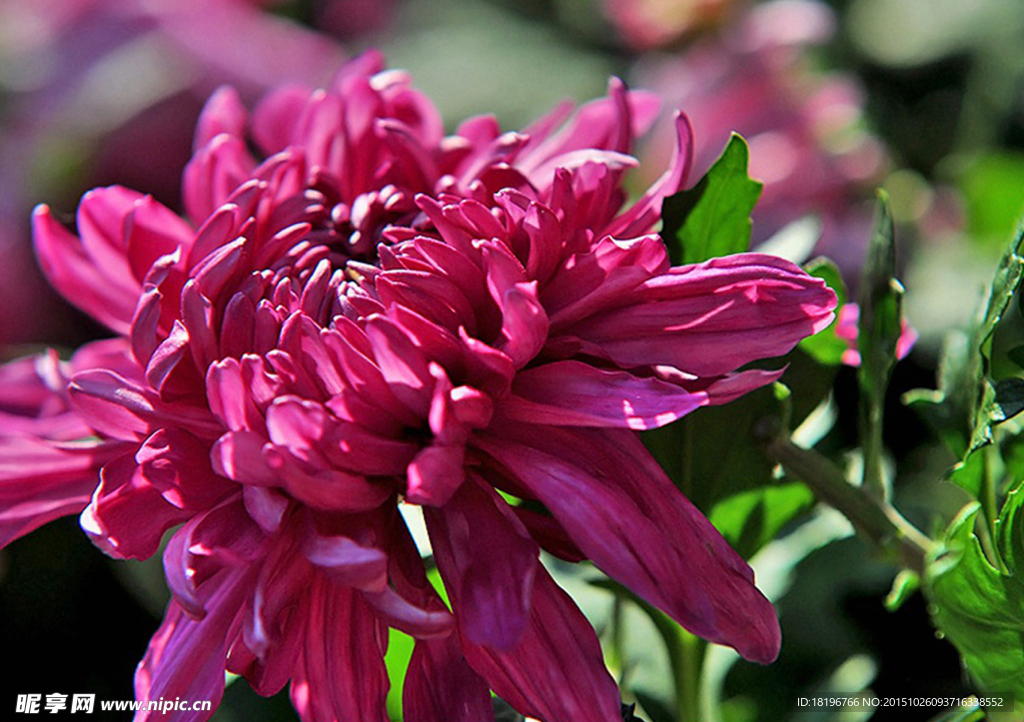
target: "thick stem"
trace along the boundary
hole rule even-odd
[[[926,555],[933,542],[905,519],[889,504],[873,496],[862,488],[848,483],[841,469],[817,452],[800,448],[787,438],[778,434],[761,435],[766,455],[774,461],[780,464],[793,476],[807,484],[819,499],[840,511],[849,519],[856,529],[876,545],[892,551],[901,565],[919,574],[923,574]]]

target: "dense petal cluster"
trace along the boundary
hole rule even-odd
[[[135,676],[138,698],[220,699],[224,669],[243,675],[260,694],[274,694],[290,681],[292,700],[304,720],[384,719],[388,677],[382,660],[391,626],[417,638],[404,692],[407,720],[489,719],[491,689],[525,714],[546,720],[619,720],[619,698],[592,628],[539,562],[540,551],[593,563],[694,632],[762,663],[778,654],[779,632],[773,608],[754,585],[753,573],[648,455],[636,432],[669,423],[703,405],[723,403],[775,379],[781,372],[738,369],[751,361],[780,355],[833,320],[835,294],[788,261],[750,253],[674,268],[655,229],[662,199],[684,183],[690,163],[689,124],[678,116],[676,154],[662,179],[627,209],[621,183],[633,139],[655,116],[655,99],[612,82],[607,96],[570,114],[564,107],[521,133],[502,133],[492,117],[473,118],[446,137],[434,107],[372,53],[349,64],[327,90],[281,89],[248,113],[229,89],[215,94],[199,122],[195,155],[183,178],[188,222],[146,197],[120,187],[94,190],[80,202],[75,236],[41,206],[34,219],[38,253],[51,280],[66,296],[120,335],[82,351],[69,363],[20,361],[5,373],[44,380],[4,404],[23,426],[4,443],[58,461],[68,454],[65,439],[88,435],[90,448],[41,481],[16,460],[0,478],[0,494],[18,498],[37,518],[2,519],[5,541],[61,514],[82,510],[81,524],[97,545],[117,558],[148,558],[173,527],[163,558],[173,601]],[[399,506],[421,507],[450,608],[430,583]]]

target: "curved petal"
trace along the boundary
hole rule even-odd
[[[215,91],[206,102],[198,119],[193,144],[193,150],[197,151],[222,133],[237,137],[243,137],[248,119],[248,113],[236,89],[229,86],[222,86]]]
[[[616,238],[630,238],[650,231],[661,218],[662,203],[665,198],[681,190],[687,179],[692,166],[694,141],[692,128],[688,118],[684,113],[677,111],[674,118],[677,141],[669,167],[661,177],[626,211],[619,216],[603,231]]]
[[[55,220],[47,206],[41,204],[33,211],[33,238],[40,264],[50,283],[73,304],[117,333],[128,334],[142,287],[125,275],[113,275],[97,263],[86,251],[81,241]]]
[[[303,722],[334,722],[338,720],[359,720],[363,722],[388,722],[385,703],[388,686],[388,677],[383,658],[387,640],[387,629],[373,614],[356,591],[328,582],[318,575],[313,578],[307,593],[305,641],[292,680],[290,697]]]
[[[499,408],[506,418],[522,422],[566,426],[613,427],[642,430],[664,426],[707,403],[708,397],[705,392],[693,392],[655,378],[639,378],[626,372],[602,370],[581,362],[569,360],[550,363],[520,371],[515,378],[511,396],[505,399]]]
[[[209,718],[210,712],[146,710],[147,703],[163,699],[182,699],[211,701],[215,709],[223,695],[225,662],[230,643],[237,630],[244,600],[251,584],[249,569],[225,570],[215,578],[208,581],[208,585],[217,588],[209,596],[209,613],[200,620],[193,619],[174,600],[170,604],[163,623],[152,639],[135,675],[136,698],[143,703],[143,709],[135,715],[135,722],[154,720],[195,721]]]
[[[582,341],[582,349],[625,367],[665,364],[699,376],[715,376],[733,371],[750,361],[783,355],[804,338],[830,325],[837,296],[819,279],[811,277],[794,264],[779,258],[760,254],[737,254],[689,266],[674,268],[623,294],[616,307],[570,324],[563,332]]]
[[[729,546],[708,520],[675,488],[633,433],[601,430],[573,430],[555,427],[529,428],[508,424],[495,434],[475,442],[512,472],[553,514],[587,556],[609,574],[664,611],[694,633],[712,641],[734,647],[747,659],[767,664],[779,654],[780,634],[774,608],[755,586],[751,568]]]
[[[523,714],[550,722],[621,722],[619,692],[605,666],[597,637],[589,623],[565,592],[558,587],[539,563],[535,562],[537,569],[528,623],[518,643],[507,652],[476,645],[463,638],[463,651],[469,664],[483,677],[495,692]]]
[[[514,646],[523,633],[530,616],[530,603],[539,550],[519,521],[497,494],[476,483],[462,484],[446,506],[424,510],[435,558],[448,589],[461,633],[471,643],[504,650]]]
[[[101,482],[94,492],[90,503],[81,514],[81,526],[97,546],[110,556],[121,559],[144,559],[153,555],[158,549],[164,532],[189,518],[193,512],[178,508],[168,502],[146,477],[141,466],[128,453],[104,465],[100,475]],[[138,519],[145,519],[147,523],[139,524]]]
[[[405,722],[493,722],[494,714],[488,685],[465,661],[455,634],[440,639],[430,640],[417,640],[407,671],[403,691],[403,718]]]
[[[61,443],[28,437],[0,438],[0,548],[43,525],[60,517],[81,512],[87,505],[99,483],[99,470],[104,464],[130,450],[131,444],[113,441],[65,442]]]

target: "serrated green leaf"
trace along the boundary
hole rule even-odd
[[[738,134],[733,134],[723,153],[707,173],[693,188],[679,192],[665,199],[663,206],[663,238],[667,244],[672,265],[698,263],[712,258],[746,251],[749,246],[752,225],[750,214],[760,195],[763,185],[749,178],[747,171],[749,152],[746,142]]]
[[[1019,221],[1013,238],[997,269],[984,315],[972,339],[980,356],[977,385],[979,390],[969,452],[986,445],[992,441],[991,426],[1004,420],[996,400],[996,390],[988,375],[990,367],[992,338],[1013,297],[1024,281],[1024,230],[1024,216]]]
[[[1016,404],[1016,383],[1012,382],[997,390],[995,382],[989,377],[993,338],[1016,293],[1024,284],[1024,218],[1022,218],[998,267],[986,305],[969,335],[953,334],[948,337],[940,363],[938,392],[921,390],[905,396],[907,403],[915,407],[934,428],[959,460],[949,478],[976,497],[980,494],[984,471],[983,461],[975,455],[978,450],[992,442],[992,428],[1006,419]],[[995,511],[987,511],[991,518]]]
[[[996,524],[995,548],[1006,571],[999,570],[986,555],[974,530],[981,507],[975,502],[965,508],[952,523],[943,544],[930,558],[926,572],[926,592],[930,601],[935,624],[959,650],[967,668],[983,690],[991,694],[1011,694],[1021,699],[1024,695],[1024,571],[1020,567],[1024,560],[1024,512],[1020,511],[1024,493],[1019,485],[1007,498]]]
[[[837,366],[842,363],[842,358],[848,347],[848,343],[835,334],[836,325],[834,321],[828,328],[812,336],[806,338],[800,342],[799,348],[824,365]],[[819,257],[814,259],[804,266],[804,270],[810,275],[822,279],[836,293],[838,300],[837,309],[843,306],[847,300],[846,287],[838,268],[831,260]]]

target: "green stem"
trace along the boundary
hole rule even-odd
[[[996,497],[996,482],[994,466],[995,461],[994,456],[997,452],[995,445],[991,445],[980,450],[982,467],[981,485],[979,493],[979,499],[982,509],[983,523],[978,526],[978,537],[985,554],[991,564],[1004,573],[1008,572],[1001,555],[995,549],[994,542],[996,535],[996,524],[999,510]]]
[[[793,476],[807,484],[820,500],[835,508],[846,516],[858,531],[879,547],[891,551],[901,565],[919,574],[923,573],[927,554],[933,542],[901,516],[891,505],[847,481],[841,469],[828,459],[815,451],[802,449],[776,430],[766,429],[762,423],[759,435],[768,458],[780,464]]]
[[[677,722],[698,722],[700,718],[700,692],[703,658],[706,645],[703,640],[686,631],[683,627],[678,627],[678,661],[674,668],[675,676],[677,711]]]
[[[884,399],[877,393],[863,392],[861,412],[860,437],[862,441],[864,460],[863,487],[876,498],[886,502],[888,495],[883,470],[883,411]]]
[[[615,595],[612,602],[611,621],[611,640],[610,645],[613,658],[612,662],[619,668],[619,677],[618,681],[620,688],[625,688],[627,671],[625,667],[625,658],[623,644],[623,602],[620,596]]]

